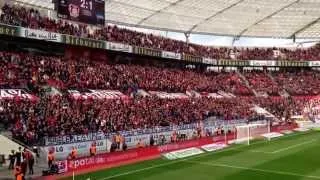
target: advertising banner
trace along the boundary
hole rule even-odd
[[[217,65],[217,60],[216,59],[206,58],[202,58],[202,63],[212,65]]]
[[[187,54],[183,54],[182,59],[183,60],[188,62],[197,63],[202,63],[202,57],[198,56],[195,56]]]
[[[171,59],[175,59],[180,60],[181,58],[181,54],[180,53],[176,53],[167,51],[162,51],[162,53],[161,57]]]
[[[250,65],[249,61],[237,60],[219,60],[218,63],[218,65],[223,66],[250,66]]]
[[[156,148],[154,147],[150,147],[152,148],[135,149],[126,151],[127,152],[119,152],[103,154],[92,157],[83,158],[79,158],[75,160],[69,160],[59,161],[60,166],[59,167],[59,172],[62,173],[71,172],[74,170],[81,170],[90,168],[95,167],[104,166],[108,166],[117,165],[117,164],[131,161],[139,159],[148,159],[145,157],[159,157],[160,155]]]
[[[133,52],[136,54],[149,56],[160,57],[162,56],[162,51],[160,50],[158,50],[146,48],[134,46],[133,48]]]
[[[52,146],[48,146],[44,147],[45,152],[53,151],[55,154],[55,158],[58,159],[66,159],[71,152],[73,147],[75,147],[76,148],[78,152],[78,156],[89,156],[89,149],[93,142],[95,142],[97,147],[97,153],[103,152],[107,152],[108,148],[111,144],[108,140],[98,140],[96,141],[90,141],[77,143],[67,144],[56,145]]]
[[[0,24],[0,35],[4,35],[15,36],[19,36],[18,32],[19,28],[14,26],[4,25],[5,24]]]
[[[74,36],[67,35],[63,35],[62,38],[62,42],[66,44],[78,46],[82,46],[91,48],[106,49],[106,42],[104,41],[93,40],[93,39],[82,38]]]
[[[116,51],[131,53],[133,52],[133,47],[129,45],[125,44],[110,42],[106,42],[106,49]]]
[[[42,40],[56,42],[62,42],[62,35],[57,33],[50,32],[38,30],[25,28],[19,28],[19,36],[22,37],[32,39]]]
[[[266,67],[271,67],[269,66],[273,67],[271,66],[276,66],[276,62],[275,61],[261,60],[251,60],[249,61],[250,65],[251,66]]]
[[[309,66],[312,67],[320,67],[320,61],[309,61]]]
[[[214,144],[210,144],[202,146],[201,145],[201,149],[206,150],[204,151],[210,152],[217,151],[223,149],[227,147],[227,144],[223,143],[212,143]]]
[[[305,67],[309,66],[309,62],[307,61],[276,61],[277,66],[284,67]]]
[[[201,154],[205,152],[200,149],[196,148],[193,147],[193,148],[184,149],[175,151],[169,153],[165,153],[163,156],[170,160],[177,159],[185,158],[188,157]]]

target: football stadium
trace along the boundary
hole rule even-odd
[[[0,0],[0,180],[196,180],[245,180],[249,179],[274,180],[320,180],[320,0]]]

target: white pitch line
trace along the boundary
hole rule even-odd
[[[210,155],[219,153],[228,151],[233,150],[239,149],[245,147],[243,146],[236,146],[236,147],[224,149],[220,151],[210,152],[205,153],[197,156],[193,156],[188,158],[172,161],[156,165],[148,167],[135,170],[129,171],[122,173],[118,173],[120,174],[113,175],[99,179],[97,180],[107,180],[119,177],[136,173],[160,167],[163,167],[168,165],[173,164],[180,162],[187,161],[187,160],[196,158],[208,156]],[[285,136],[283,138],[277,139],[274,141],[279,140],[285,138],[300,135],[304,135],[299,133],[298,134],[294,134]],[[262,144],[267,142],[265,141],[260,141],[256,142],[251,144],[251,145]],[[273,140],[272,142],[274,142]]]
[[[216,167],[220,167],[229,168],[245,170],[259,172],[267,173],[272,174],[284,175],[291,176],[307,178],[314,179],[320,179],[320,176],[304,175],[296,173],[280,171],[272,170],[263,169],[247,167],[231,165],[219,163],[207,163],[196,161],[187,161],[185,162],[196,164],[211,166]]]
[[[275,151],[269,152],[272,154],[273,154],[285,151],[291,149],[301,146],[307,144],[311,143],[316,141],[316,139],[314,139],[301,143],[286,147],[287,148],[283,148]]]

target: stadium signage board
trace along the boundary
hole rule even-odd
[[[106,140],[96,140],[94,141],[80,142],[69,144],[63,144],[59,145],[49,146],[44,147],[45,152],[47,152],[51,151],[55,153],[55,157],[58,159],[66,159],[74,146],[77,150],[79,155],[82,156],[88,156],[89,154],[89,150],[92,143],[95,142],[97,147],[97,152],[106,152],[106,151],[111,144],[111,143]]]
[[[138,160],[138,158],[145,158],[147,159],[160,157],[160,153],[157,151],[156,147],[149,147],[151,148],[146,148],[129,150],[125,152],[119,152],[111,153],[99,154],[96,156],[82,158],[78,158],[74,160],[68,160],[58,161],[59,174],[60,173],[72,172],[74,170],[79,170],[90,169],[95,166],[104,165],[110,165],[110,166],[124,162]]]
[[[202,58],[202,63],[207,64],[213,65],[217,65],[217,60],[216,59],[206,58]]]
[[[105,23],[105,0],[59,0],[57,1],[58,11],[58,17],[61,18],[85,23],[90,24],[97,24],[104,25]]]
[[[181,58],[181,54],[180,53],[176,53],[167,51],[162,51],[162,53],[161,57],[164,58],[171,59],[175,59],[180,60]]]
[[[20,27],[19,32],[20,37],[28,38],[30,39],[34,39],[50,41],[57,42],[61,42],[62,38],[60,34],[51,32],[44,31],[32,29],[25,28],[21,28]]]
[[[275,61],[263,60],[251,60],[249,62],[251,67],[252,66],[265,67],[269,67],[276,66],[276,62]]]
[[[77,135],[70,135],[51,137],[47,137],[45,140],[45,146],[49,146],[62,145],[74,143],[84,142],[91,141],[104,140],[107,138],[105,134],[101,132],[97,132],[99,133],[92,133]]]
[[[284,67],[305,67],[309,66],[309,62],[307,61],[278,61],[276,62],[277,66]]]
[[[133,51],[136,54],[149,56],[160,57],[162,56],[162,52],[161,50],[157,50],[153,49],[140,47],[134,46]]]
[[[17,36],[19,35],[17,35],[18,33],[18,27],[5,25],[1,24],[0,25],[0,34],[2,35]]]
[[[184,54],[183,52],[182,59],[183,60],[184,60],[188,62],[198,63],[202,63],[202,57],[190,55],[188,54]]]
[[[201,154],[205,152],[201,150],[201,149],[193,147],[193,148],[184,149],[176,151],[170,152],[171,153],[166,153],[162,156],[166,157],[169,157],[169,160],[175,159],[179,159],[188,157]]]
[[[310,61],[309,64],[310,67],[320,67],[320,61]]]
[[[267,133],[260,135],[268,139],[276,138],[284,136],[283,134],[276,132],[270,132],[272,133]]]
[[[206,150],[204,151],[211,152],[216,151],[226,148],[228,145],[224,143],[212,143],[214,144],[210,144],[202,146],[201,145],[201,149]]]
[[[106,42],[102,41],[95,40],[91,39],[81,38],[73,36],[68,35],[64,35],[62,39],[63,39],[62,42],[66,44],[74,45],[79,46],[83,46],[87,47],[92,48],[106,49]]]
[[[172,59],[178,59],[183,60],[188,62],[199,63],[222,66],[235,66],[248,67],[253,66],[266,67],[270,66],[283,67],[320,67],[320,61],[274,61],[254,60],[250,61],[246,60],[230,60],[222,59],[218,60],[190,55],[186,54],[182,54],[166,51],[157,50],[153,49],[134,46],[135,47],[125,44],[117,43],[77,37],[74,36],[37,30],[14,26],[0,24],[0,35],[4,35],[13,36],[32,39],[36,39],[48,41],[60,42],[60,43],[78,46],[82,46],[92,48],[105,49],[122,52],[133,53],[141,55],[151,56]]]
[[[133,52],[133,48],[132,46],[120,43],[108,42],[106,42],[106,49],[115,51],[124,52],[131,53]]]
[[[231,60],[219,60],[218,63],[218,65],[225,66],[250,66],[250,65],[249,61]]]

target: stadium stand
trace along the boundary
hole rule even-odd
[[[167,127],[175,133],[176,128],[196,124],[195,133],[196,139],[204,134],[200,129],[202,123],[207,122],[220,123],[212,134],[208,129],[205,136],[222,135],[223,125],[238,120],[245,122],[260,121],[266,120],[268,115],[255,111],[255,107],[261,108],[273,115],[273,120],[280,124],[291,123],[293,116],[307,115],[313,121],[318,120],[320,87],[320,74],[318,70],[307,67],[299,68],[280,68],[276,70],[271,70],[266,68],[250,69],[240,68],[236,70],[231,70],[225,65],[213,70],[204,65],[192,66],[196,63],[172,62],[168,63],[163,59],[134,55],[130,56],[123,53],[110,52],[103,60],[96,58],[78,55],[72,56],[83,50],[72,47],[78,50],[69,56],[65,55],[21,51],[9,48],[0,51],[0,119],[6,130],[12,132],[12,137],[28,145],[44,145],[46,139],[100,133],[116,137],[119,132],[123,133],[150,130],[157,132],[160,128]],[[40,14],[38,10],[21,6],[5,4],[1,9],[0,23],[17,26],[71,35],[78,37],[121,43],[135,46],[216,59],[239,60],[259,60],[276,62],[281,60],[292,61],[315,61],[320,59],[320,44],[304,49],[216,47],[209,47],[175,40],[159,36],[134,31],[113,25],[93,28],[83,24],[72,23],[68,21],[51,19]],[[6,151],[13,147],[6,147]],[[232,134],[229,128],[228,133]]]
[[[23,88],[27,87],[32,90],[39,99],[32,99],[16,98],[12,100],[1,100],[2,108],[2,116],[10,127],[15,137],[30,144],[40,141],[39,137],[72,134],[78,134],[102,131],[107,133],[133,129],[153,128],[159,126],[166,126],[192,123],[201,121],[210,116],[215,116],[226,120],[239,119],[252,119],[257,118],[254,112],[249,110],[252,105],[257,104],[266,109],[279,118],[289,119],[291,115],[301,114],[304,102],[300,100],[286,99],[279,96],[279,89],[283,88],[293,95],[317,95],[317,85],[320,81],[317,72],[310,71],[306,72],[295,72],[303,82],[294,79],[289,72],[274,72],[273,75],[279,84],[272,81],[264,72],[248,71],[243,73],[255,90],[268,92],[271,97],[267,98],[254,98],[249,89],[235,72],[214,72],[203,73],[190,70],[163,68],[148,66],[121,64],[109,64],[98,61],[72,61],[60,57],[40,56],[2,52],[1,57],[3,78],[1,82],[3,88]],[[239,97],[215,99],[205,97],[185,99],[161,99],[157,97],[139,97],[136,92],[139,88],[147,91],[184,92],[190,90],[213,93],[224,91],[234,94]],[[74,99],[67,93],[69,89],[81,90],[90,89],[100,89],[119,90],[128,95],[125,100],[117,99],[108,101],[93,99]],[[64,93],[60,95],[47,95],[39,89],[40,85],[51,85],[61,89]]]
[[[51,19],[47,17],[41,16],[39,12],[35,9],[29,9],[21,6],[5,4],[2,8],[2,13],[0,18],[0,22],[7,24],[38,29],[72,35],[79,37],[90,38],[101,40],[107,40],[113,42],[120,42],[126,44],[149,48],[158,49],[179,53],[184,53],[197,56],[209,57],[216,59],[229,59],[252,60],[318,60],[320,57],[319,53],[320,49],[320,45],[307,49],[295,49],[273,48],[238,48],[216,47],[210,47],[179,41],[150,34],[146,34],[115,26],[109,26],[101,28],[96,27],[93,30],[86,25],[73,23],[61,20]]]

